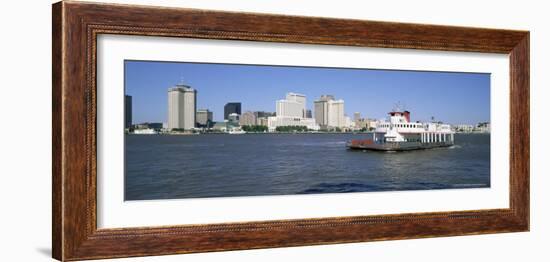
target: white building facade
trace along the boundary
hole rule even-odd
[[[196,107],[197,91],[189,86],[180,84],[168,89],[168,129],[179,129],[190,130],[195,127],[196,119]]]
[[[334,100],[328,101],[328,127],[341,128],[342,128],[346,127],[346,123],[344,113],[344,101],[340,99],[341,100]]]
[[[306,99],[305,95],[296,93],[287,93],[286,99],[278,100],[276,103],[276,116],[285,116],[301,118],[306,118]]]
[[[276,101],[276,116],[268,117],[267,120],[268,130],[271,132],[275,131],[277,127],[282,126],[305,126],[309,129],[314,130],[319,130],[319,126],[315,122],[314,118],[306,118],[306,111],[307,113],[306,106],[307,101],[305,95],[294,93],[286,93],[286,99]]]
[[[344,113],[344,101],[340,99],[336,100],[333,95],[323,95],[320,99],[314,102],[315,114],[315,118],[316,122],[320,127],[329,129],[332,128],[344,128],[348,127]]]

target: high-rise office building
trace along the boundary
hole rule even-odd
[[[131,128],[132,126],[132,96],[128,95],[125,95],[125,128]]]
[[[306,118],[306,98],[304,95],[295,93],[288,93],[285,99],[279,100],[276,101],[276,115],[267,118],[268,131],[275,131],[277,127],[284,126],[304,126],[311,130],[318,130],[319,126],[315,124],[315,120],[311,118]]]
[[[306,114],[306,98],[304,95],[295,93],[289,93],[286,95],[286,99],[278,100],[276,103],[276,116],[281,116],[301,118],[305,118]]]
[[[197,91],[189,86],[181,84],[180,84],[168,89],[168,129],[180,129],[189,130],[195,127],[196,119],[196,107]]]
[[[344,116],[344,101],[340,99],[341,100],[335,100],[334,96],[330,95],[322,95],[320,99],[314,102],[315,118],[315,122],[322,128],[341,128],[346,127],[346,120]]]
[[[322,127],[320,128],[326,128],[328,125],[328,101],[334,100],[334,97],[331,95],[322,95],[319,100],[315,101],[314,102],[314,115],[316,123]]]
[[[229,120],[229,115],[235,113],[233,114],[241,115],[241,103],[239,102],[229,102],[231,103],[227,103],[224,107],[224,120]]]
[[[209,109],[198,109],[196,113],[196,118],[197,126],[200,127],[211,127],[211,126],[213,122],[213,112],[208,110]]]
[[[346,126],[345,116],[344,115],[344,101],[340,99],[341,100],[332,100],[328,102],[328,127],[336,127],[341,128]]]

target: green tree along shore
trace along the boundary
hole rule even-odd
[[[241,126],[241,128],[243,131],[250,132],[266,132],[268,131],[268,127],[267,126],[259,125],[243,125],[245,126]]]
[[[279,126],[274,129],[278,132],[305,132],[309,131],[307,127],[305,126]]]

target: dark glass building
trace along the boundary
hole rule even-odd
[[[227,103],[224,107],[224,120],[227,120],[229,115],[233,113],[235,113],[239,115],[241,115],[241,103],[239,102],[229,102],[231,103]]]
[[[132,126],[132,96],[126,95],[125,96],[125,128],[131,128]]]

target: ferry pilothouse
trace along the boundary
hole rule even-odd
[[[388,119],[377,123],[375,130],[371,133],[372,137],[368,139],[356,140],[352,140],[347,143],[347,148],[353,149],[387,151],[403,151],[441,147],[448,147],[454,145],[454,133],[449,125],[438,122],[431,122],[423,123],[410,121],[410,112],[406,110],[402,110],[396,109],[389,113]]]

